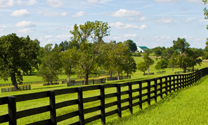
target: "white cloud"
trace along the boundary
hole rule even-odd
[[[136,37],[138,35],[136,34],[126,34],[123,36],[128,38],[131,37]]]
[[[36,25],[36,24],[30,21],[23,21],[18,23],[17,22],[16,27],[35,27]]]
[[[22,17],[29,16],[30,13],[26,10],[24,9],[20,9],[22,10],[15,10],[11,15],[11,16]]]
[[[147,20],[146,17],[142,16],[143,17],[139,18],[139,21],[146,21]]]
[[[91,4],[100,3],[101,4],[106,3],[112,0],[86,0],[87,2]]]
[[[47,0],[47,4],[48,2],[49,6],[54,7],[59,7],[63,6],[63,4],[61,0]]]
[[[112,23],[109,25],[118,29],[145,29],[148,27],[145,25],[138,26],[136,25],[128,24],[124,24],[120,22],[115,22],[117,23]]]
[[[171,3],[179,1],[177,0],[155,0],[155,2],[162,2]]]
[[[26,29],[18,30],[18,32],[23,33],[32,33],[33,31],[31,29],[27,28]]]
[[[39,11],[38,14],[46,16],[66,16],[67,14],[67,12],[50,12],[46,10],[47,11]]]
[[[171,17],[167,18],[163,17],[162,18],[155,21],[158,23],[166,24],[169,23],[173,23],[174,21],[175,20]]]
[[[58,27],[57,29],[61,31],[69,31],[73,29],[73,26],[67,26],[65,27]]]
[[[132,11],[124,9],[121,9],[111,14],[110,15],[114,17],[127,17],[140,16],[141,14],[141,12],[139,11]]]
[[[67,40],[69,40],[71,36],[71,34],[62,34],[60,35],[54,36],[48,35],[39,37],[38,40],[40,41],[40,45],[42,46],[46,46],[45,45],[50,43],[55,44],[55,43]]]
[[[20,5],[34,5],[38,3],[36,0],[29,0],[27,1],[17,0],[17,4]]]
[[[7,26],[0,26],[0,30],[1,32],[5,31],[6,27]]]
[[[0,0],[0,8],[6,7],[10,7],[14,5],[14,0]]]
[[[78,17],[86,15],[86,12],[84,11],[78,11],[80,12],[76,12],[76,14],[71,17]]]

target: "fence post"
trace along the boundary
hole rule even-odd
[[[94,79],[92,80],[93,82],[93,86],[94,84]]]
[[[171,83],[172,85],[171,76],[169,76],[169,92],[170,94],[172,90],[171,89],[171,85],[172,87]]]
[[[154,86],[155,84],[154,88],[155,92],[154,91],[155,98],[154,99],[156,104],[157,102],[157,79],[154,79]]]
[[[15,96],[9,96],[8,99],[8,109],[9,121],[9,125],[17,125],[16,112],[16,100]]]
[[[117,84],[117,104],[118,116],[120,119],[122,117],[121,114],[122,116],[121,111],[121,88],[120,84]]]
[[[132,115],[133,112],[132,99],[132,85],[129,81],[128,85],[129,87],[129,110]]]
[[[80,125],[85,125],[84,120],[84,116],[83,103],[83,91],[81,87],[79,87],[78,90],[78,105],[79,115],[79,119]]]
[[[185,81],[184,78],[185,80],[184,75],[182,75],[183,77],[182,81],[183,79],[183,88],[185,88],[185,84],[184,86]]]
[[[105,98],[104,85],[100,85],[100,89],[101,103],[101,122],[103,125],[106,124],[105,113]]]
[[[142,109],[142,82],[139,81],[138,84],[139,82],[139,108]]]
[[[160,78],[160,96],[162,100],[163,98],[163,91],[161,90],[163,90],[162,86],[163,88],[162,83],[162,78]]]
[[[181,76],[183,75],[180,75],[180,90],[182,87],[182,77]]]
[[[56,109],[55,98],[55,94],[54,90],[51,90],[50,92],[49,90],[50,96],[49,95],[50,101],[50,116],[51,124],[53,125],[57,125],[56,118]]]
[[[173,89],[175,93],[175,75],[173,75]]]
[[[147,94],[148,105],[150,105],[150,80],[147,80],[147,90],[148,96]]]
[[[167,75],[165,78],[165,93],[167,97],[168,88],[166,87],[168,87],[167,84]]]

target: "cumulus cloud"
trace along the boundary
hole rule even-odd
[[[177,2],[179,0],[155,0],[155,2],[162,2],[160,3],[164,2],[169,3]]]
[[[6,7],[10,7],[14,5],[15,4],[14,0],[0,0],[0,8]]]
[[[48,2],[49,6],[54,7],[59,7],[63,6],[63,4],[61,0],[47,0],[47,4]]]
[[[65,12],[57,12],[43,11],[39,11],[38,14],[45,16],[65,16],[69,13]]]
[[[17,2],[15,2],[19,5],[34,5],[38,3],[37,0],[29,0],[27,1],[17,0]]]
[[[136,37],[138,35],[136,34],[124,34],[124,37],[130,38],[131,37]]]
[[[33,31],[31,29],[27,28],[26,29],[18,30],[18,32],[23,33],[32,33]]]
[[[148,27],[145,25],[138,26],[136,25],[128,24],[124,24],[120,22],[115,22],[117,23],[112,23],[109,25],[118,29],[145,29]]]
[[[112,0],[86,0],[87,2],[91,4],[99,3],[103,4],[101,3],[106,3]]]
[[[20,9],[22,10],[15,10],[11,15],[11,16],[22,17],[29,16],[30,13],[26,10],[24,9]]]
[[[171,17],[167,18],[163,17],[162,18],[155,21],[158,23],[165,24],[169,23],[173,23],[174,21],[175,20]]]
[[[33,22],[29,21],[21,21],[23,22],[18,22],[16,25],[16,27],[35,27],[37,25]]]
[[[78,11],[80,12],[76,12],[76,14],[71,17],[78,17],[86,15],[86,12],[84,11]]]
[[[132,11],[124,9],[121,9],[111,14],[110,15],[114,17],[129,17],[140,16],[141,14],[141,12],[139,11]]]

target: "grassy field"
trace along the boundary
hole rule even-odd
[[[42,84],[38,84],[36,85],[32,85],[32,90],[3,93],[0,94],[0,97],[23,94],[38,92],[52,90],[67,88],[70,88],[65,86],[67,85],[65,84],[56,85],[50,86],[43,86]],[[143,76],[143,73],[140,71],[138,71],[132,75],[132,79],[126,79],[124,80],[107,82],[106,84],[113,83],[120,83],[133,81],[137,81],[145,79],[153,78],[166,75],[173,74],[177,71],[183,71],[177,67],[173,72],[171,68],[167,68],[165,74],[159,74]],[[17,111],[19,111],[27,109],[49,105],[49,99],[47,98],[41,98],[43,99],[38,99],[34,100],[19,102],[17,104]],[[18,119],[18,125],[26,124],[45,119],[48,119],[50,116],[50,112],[45,112],[47,113],[42,113],[37,115],[25,117],[25,118]],[[57,110],[57,116],[65,114],[71,112],[76,111],[78,108],[77,104],[72,106],[70,106],[62,108]],[[62,102],[68,100],[76,99],[77,98],[77,94],[68,94],[64,95],[56,96],[56,103],[58,102]],[[99,95],[101,91],[97,90],[92,90],[94,91],[87,91],[83,93],[84,98]],[[72,123],[78,121],[79,117],[74,117],[74,118],[58,123],[58,125],[63,125]],[[88,108],[98,106],[100,101],[95,101],[93,102],[85,103],[83,108]],[[4,105],[0,106],[0,115],[7,114],[8,110],[7,105]],[[97,112],[89,113],[85,115],[85,119],[101,113],[98,110]],[[114,115],[106,118],[107,122],[111,122],[117,119],[117,115]],[[109,88],[104,90],[107,93],[112,93],[116,92],[116,88]],[[115,101],[117,100],[114,96],[113,98],[109,98],[105,100],[107,104],[108,103]],[[208,66],[208,62],[203,62],[201,67],[197,66],[195,67],[199,69]],[[129,112],[130,111],[126,110],[121,112],[124,117],[129,116]],[[106,108],[106,112],[111,111],[117,108],[118,107],[114,106],[107,109]],[[135,59],[137,63],[143,60],[141,57],[135,57]],[[150,72],[157,72],[154,68],[155,63],[154,65],[150,67]],[[133,108],[135,114],[136,113],[141,110],[137,107]],[[89,123],[91,124],[96,124],[94,125],[100,124],[100,120]],[[31,82],[32,81],[40,81],[36,79],[31,77],[30,77]],[[129,88],[127,87],[122,87],[122,91],[126,90]],[[120,98],[127,98],[128,96],[129,95],[124,95]],[[147,104],[143,104],[143,108],[148,107]],[[125,103],[121,105],[124,106],[128,104],[129,103]],[[137,88],[138,86],[136,85],[132,88]],[[3,123],[5,124],[0,124],[2,125],[6,125],[9,123]],[[135,96],[139,93],[136,93],[132,95]],[[58,77],[61,79],[63,78]],[[160,100],[159,97],[158,100]],[[73,86],[76,87],[78,86]]]
[[[138,112],[131,116],[127,117],[107,123],[107,125],[203,125],[208,124],[207,118],[208,116],[208,111],[207,113],[208,107],[208,99],[207,101],[208,94],[207,89],[208,91],[208,76],[205,76],[205,77],[201,79],[201,84],[196,85],[189,88],[180,90],[174,93],[162,100],[158,103],[147,108],[142,111]]]

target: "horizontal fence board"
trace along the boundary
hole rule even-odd
[[[116,101],[109,103],[105,104],[105,108],[109,108],[109,107],[117,105],[117,101]]]
[[[90,122],[94,121],[101,118],[101,115],[98,115],[91,117],[87,119],[85,119],[85,124],[89,123]]]
[[[10,119],[8,114],[4,114],[6,115],[1,115],[0,118],[0,123],[8,122],[9,120]]]
[[[109,93],[111,94],[106,94],[105,97],[106,98],[116,97],[117,95],[117,93]]]
[[[62,102],[56,103],[56,109],[57,109],[68,106],[78,104],[78,99],[74,99],[76,100],[71,100]]]
[[[91,97],[85,98],[83,99],[83,103],[85,103],[99,100],[102,98],[99,96],[93,96],[95,97]]]
[[[138,88],[136,89],[132,89],[132,93],[137,92],[141,89]]]
[[[109,112],[108,111],[105,115],[107,116],[105,117],[110,116],[114,114],[118,113],[118,112],[117,108],[116,110],[113,110]]]
[[[144,90],[148,89],[148,86],[144,87],[142,87],[142,90]]]
[[[142,103],[144,103],[148,101],[148,99],[144,99],[143,101],[142,99]]]
[[[74,112],[69,113],[59,116],[56,118],[57,122],[64,121],[65,120],[79,115],[79,112],[78,111],[74,111]]]
[[[50,111],[50,106],[49,105],[47,106],[39,107],[37,108],[29,109],[17,112],[17,116],[16,116],[18,119],[21,118],[33,115],[38,114],[45,112]]]
[[[129,109],[129,105],[123,107],[121,107],[121,110],[124,110]]]
[[[69,89],[65,89],[55,90],[55,94],[58,95],[66,94],[78,92],[78,89],[76,88],[67,88]]]
[[[75,122],[69,125],[80,125],[80,122],[78,121],[76,122]]]
[[[122,87],[124,87],[128,85],[128,83],[123,83],[119,85]]]
[[[125,98],[127,99],[123,99],[122,98],[121,103],[128,102],[129,100],[129,98]]]
[[[129,90],[125,91],[122,91],[120,94],[122,95],[129,94]]]
[[[89,109],[84,109],[84,114],[89,113],[96,111],[101,110],[101,106],[95,106],[97,107],[87,108]]]
[[[141,95],[143,97],[148,95],[148,93],[145,93]]]
[[[132,96],[132,100],[139,99],[140,96],[138,95],[133,97]]]
[[[36,99],[47,97],[49,97],[49,93],[47,90],[46,92],[33,93],[29,94],[19,95],[14,96],[16,97],[16,102],[24,101]]]
[[[106,88],[116,87],[118,85],[116,84],[106,84],[105,87]]]
[[[136,106],[140,104],[140,102],[135,102],[131,105],[134,106]]]
[[[0,105],[7,104],[8,102],[8,97],[4,97],[0,98]]]
[[[92,90],[100,89],[100,86],[99,85],[96,85],[92,86],[82,87],[83,91],[87,91]]]

